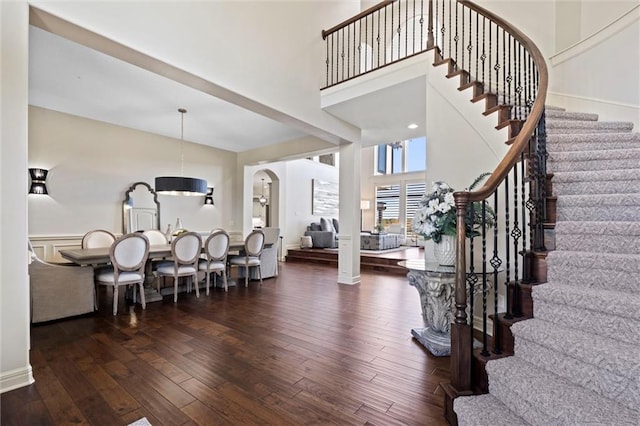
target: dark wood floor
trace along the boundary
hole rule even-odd
[[[112,317],[109,297],[102,293],[100,311],[92,316],[32,327],[31,361],[36,383],[1,395],[1,425],[56,425],[67,424],[124,425],[146,416],[152,425],[223,424],[262,425],[313,424],[444,425],[442,383],[449,380],[449,357],[435,358],[410,338],[410,328],[422,325],[418,292],[403,277],[363,272],[361,285],[336,285],[337,270],[323,265],[282,264],[280,277],[266,280],[261,289],[256,281],[245,287],[232,288],[226,294],[220,289],[196,299],[195,294],[181,294],[176,305],[168,295],[162,302],[149,303],[145,312],[137,305]]]

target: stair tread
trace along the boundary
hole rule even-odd
[[[522,425],[530,425],[526,421],[512,411],[498,399],[494,396],[490,394],[484,394],[480,395],[466,396],[459,397],[454,400],[454,406],[458,419],[459,424],[469,424],[469,422],[479,425],[505,426]]]
[[[535,318],[512,325],[511,330],[517,340],[522,339],[530,340],[539,345],[570,356],[596,368],[600,368],[618,375],[633,379],[640,377],[640,347],[633,343],[628,343],[591,333],[585,330],[579,330]]]
[[[534,423],[540,423],[538,417],[544,417],[543,424],[602,424],[637,425],[640,418],[640,412],[633,410],[583,387],[573,384],[569,381],[534,365],[516,356],[489,361],[487,364],[490,392],[502,399],[507,398],[518,403],[526,412],[525,420],[538,420]],[[508,402],[507,406],[513,410]]]
[[[604,151],[563,151],[550,153],[549,160],[551,163],[556,162],[583,161],[594,161],[614,159],[623,159],[640,156],[640,147],[629,147],[631,148],[611,149]]]

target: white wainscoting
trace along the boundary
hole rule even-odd
[[[68,249],[80,248],[83,235],[52,235],[46,236],[30,235],[29,239],[36,254],[40,259],[51,262],[69,262],[60,256],[59,250]]]

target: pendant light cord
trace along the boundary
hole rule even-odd
[[[178,110],[181,114],[181,136],[180,151],[181,173],[181,177],[184,177],[184,138],[183,134],[184,126],[184,115],[187,111],[186,109],[182,108],[178,109]]]

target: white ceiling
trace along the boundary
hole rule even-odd
[[[29,66],[29,103],[36,106],[169,137],[180,138],[180,115],[177,108],[185,108],[184,135],[185,140],[235,152],[240,152],[305,136],[302,132],[285,125],[164,77],[61,37],[31,25],[30,29]]]
[[[184,140],[236,152],[241,152],[307,136],[304,132],[137,66],[31,25],[30,29],[29,88],[29,103],[36,106],[169,137],[180,138],[180,115],[177,108],[187,109],[184,119]],[[326,111],[362,129],[362,146],[396,141],[424,135],[425,108],[424,95],[424,79],[414,79],[353,98],[325,109]],[[409,123],[417,123],[421,126],[415,130],[406,129]]]

